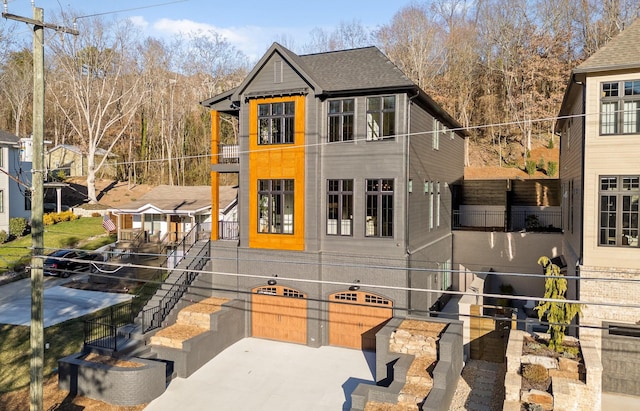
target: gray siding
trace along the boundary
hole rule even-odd
[[[455,183],[462,181],[464,174],[464,138],[455,134],[453,139],[448,136],[440,135],[439,150],[432,147],[434,122],[433,116],[417,105],[412,103],[410,120],[409,177],[412,181],[413,191],[409,194],[408,211],[408,244],[409,250],[416,250],[449,234],[451,230],[452,198],[452,188]],[[425,181],[440,182],[440,206],[439,217],[434,215],[434,228],[430,230],[429,225],[430,194],[425,193],[424,185]],[[434,214],[437,207],[437,199],[434,195]]]
[[[243,92],[245,95],[250,93],[269,92],[276,90],[285,90],[309,87],[309,85],[287,62],[280,54],[274,53],[257,72],[255,76]],[[276,73],[276,72],[281,67],[283,71]],[[281,61],[281,64],[276,63]]]

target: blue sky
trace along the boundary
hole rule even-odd
[[[85,0],[35,0],[36,6],[44,9],[45,20],[62,9],[76,11],[83,15],[121,11],[114,14],[106,14],[105,18],[130,18],[144,29],[147,34],[156,37],[167,38],[174,34],[211,29],[222,35],[237,48],[252,58],[259,58],[272,42],[286,38],[299,47],[308,41],[308,35],[313,28],[318,27],[331,31],[342,22],[349,22],[356,20],[368,28],[375,28],[390,22],[393,15],[403,7],[409,4],[410,0],[393,1],[389,0],[277,0],[273,1],[243,0],[189,0],[183,1],[161,0],[115,0],[107,1]],[[8,13],[32,17],[31,0],[8,0]]]

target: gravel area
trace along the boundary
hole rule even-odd
[[[504,382],[505,368],[504,364],[500,364],[477,360],[468,360],[463,370],[457,386],[456,392],[453,399],[450,410],[455,411],[469,410],[470,411],[497,411],[502,410],[504,398]]]

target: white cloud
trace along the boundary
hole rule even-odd
[[[131,16],[133,17],[129,17],[129,19],[134,25],[143,29],[144,30],[148,29],[149,24],[145,19],[143,16]]]

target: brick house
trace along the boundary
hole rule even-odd
[[[579,276],[579,282],[572,282],[571,296],[592,304],[587,304],[583,309],[580,332],[580,338],[593,338],[600,349],[603,366],[603,390],[640,395],[640,328],[636,327],[640,319],[638,304],[640,291],[639,210],[640,184],[640,21],[636,21],[589,58],[572,71],[555,130],[561,135],[560,170],[564,234],[563,249],[569,276]],[[616,304],[620,306],[602,306],[597,303]]]
[[[374,47],[299,56],[275,42],[238,87],[200,103],[212,111],[212,196],[215,215],[221,173],[238,173],[238,239],[228,239],[213,230],[211,252],[211,271],[243,275],[212,275],[210,285],[228,296],[246,300],[249,335],[311,345],[334,345],[367,349],[374,348],[376,330],[391,317],[424,314],[439,301],[440,291],[451,287],[452,236],[451,225],[451,187],[463,179],[466,132],[423,91]],[[239,121],[239,145],[220,145],[220,116],[233,116]],[[431,292],[407,291],[428,288]]]

